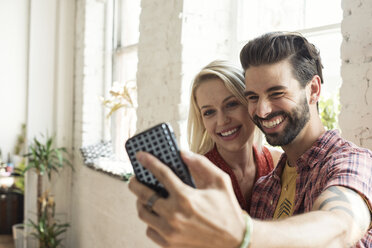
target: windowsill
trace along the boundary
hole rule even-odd
[[[108,158],[99,158],[92,164],[84,164],[88,167],[95,170],[116,178],[124,181],[128,181],[131,176],[133,175],[133,171],[130,164],[123,161],[110,159]]]
[[[80,151],[83,158],[83,163],[87,166],[97,171],[104,172],[104,173],[124,181],[128,181],[130,176],[133,175],[133,170],[131,165],[129,161],[125,161],[120,159],[114,154],[111,141],[104,141],[106,142],[101,142],[91,145],[80,148]]]

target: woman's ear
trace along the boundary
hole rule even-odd
[[[306,87],[307,89],[307,94],[309,98],[309,104],[316,104],[318,101],[320,97],[321,87],[321,80],[319,76],[317,75],[315,75],[309,82]]]

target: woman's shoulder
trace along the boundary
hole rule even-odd
[[[276,166],[281,155],[280,150],[270,148],[265,146],[261,146],[260,149],[255,146],[253,148],[255,156],[255,160],[257,168],[257,179],[270,173]]]
[[[272,147],[263,146],[262,148],[264,152],[265,151],[271,155],[273,162],[275,168],[278,163],[283,153],[283,152],[280,148]]]
[[[218,162],[220,162],[222,158],[219,153],[215,145],[213,148],[204,154],[203,155],[209,159],[209,160],[215,164]]]

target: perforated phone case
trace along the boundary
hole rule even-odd
[[[139,181],[153,189],[164,197],[168,197],[168,192],[160,182],[155,178],[153,174],[141,165],[137,160],[135,156],[136,152],[141,151],[145,151],[152,154],[169,167],[170,167],[175,174],[185,183],[193,187],[195,187],[193,180],[186,166],[180,156],[179,151],[173,131],[170,125],[166,123],[161,123],[145,131],[138,134],[127,140],[125,146],[136,176]]]

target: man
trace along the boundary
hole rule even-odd
[[[139,153],[138,158],[165,186],[171,195],[166,199],[154,197],[154,193],[136,180],[131,180],[129,187],[138,197],[137,206],[140,218],[148,224],[147,235],[159,245],[169,247],[359,247],[372,247],[372,235],[370,210],[372,206],[372,154],[369,150],[360,148],[341,138],[337,131],[326,131],[321,123],[318,113],[317,104],[320,95],[322,79],[322,68],[319,54],[314,46],[299,34],[285,33],[268,33],[251,41],[241,50],[241,62],[245,72],[246,90],[249,115],[255,123],[264,133],[269,144],[282,146],[285,153],[272,173],[258,181],[254,189],[250,214],[253,220],[240,210],[231,187],[228,177],[217,169],[201,156],[183,152],[182,155],[196,181],[198,189],[193,189],[183,184],[171,171],[155,158],[145,153]]]

